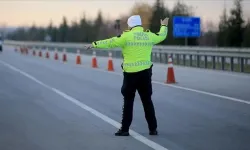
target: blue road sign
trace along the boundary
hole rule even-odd
[[[191,17],[179,16],[175,16],[173,19],[173,36],[177,38],[181,38],[196,37],[200,37],[201,33],[200,26],[200,18],[198,17]]]

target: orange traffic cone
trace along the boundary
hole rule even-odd
[[[49,58],[49,50],[47,48],[46,53],[46,58]]]
[[[96,56],[96,52],[94,51],[93,51],[92,64],[92,68],[98,68]]]
[[[55,49],[54,59],[56,60],[60,59],[58,57],[58,51],[59,50]]]
[[[173,57],[169,56],[168,63],[168,67],[167,78],[166,82],[167,84],[172,83],[176,83],[175,78],[175,76],[173,66],[172,58]]]
[[[76,63],[77,64],[81,64],[81,61],[80,50],[77,50]]]
[[[108,71],[114,71],[113,63],[112,58],[112,54],[113,53],[109,52],[109,56],[108,65]]]
[[[67,60],[66,49],[64,49],[63,52],[63,62],[66,62]]]
[[[42,57],[42,50],[40,48],[39,53],[39,57]]]

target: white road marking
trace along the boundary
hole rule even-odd
[[[23,71],[7,63],[0,60],[0,62],[4,65],[17,72],[23,75],[41,85],[53,91],[67,100],[71,102],[85,110],[91,113],[97,117],[98,117],[108,123],[117,128],[120,128],[121,124],[103,114],[92,108],[88,106],[76,99],[70,96],[55,88],[49,86],[40,81],[34,77]],[[130,133],[132,137],[146,145],[155,150],[170,150],[152,141],[136,132],[130,129]]]

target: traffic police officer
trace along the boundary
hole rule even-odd
[[[94,48],[98,48],[107,49],[119,47],[122,48],[123,61],[122,66],[124,79],[123,80],[123,84],[121,90],[121,92],[124,98],[123,110],[122,123],[121,121],[122,127],[114,134],[117,136],[129,136],[129,128],[132,122],[133,114],[133,107],[136,90],[137,90],[140,96],[144,109],[145,115],[148,125],[150,135],[158,135],[157,126],[157,122],[155,114],[154,106],[151,99],[152,93],[152,83],[151,79],[152,75],[152,66],[151,57],[152,47],[157,44],[164,40],[167,36],[167,32],[168,18],[161,20],[161,25],[159,33],[153,33],[148,30],[145,32],[142,26],[141,19],[139,15],[134,15],[129,18],[127,22],[129,27],[129,30],[124,31],[121,35],[107,39],[103,40],[96,41],[91,44],[87,46],[86,45],[87,49]]]

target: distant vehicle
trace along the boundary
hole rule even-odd
[[[4,51],[3,50],[3,45],[2,47],[3,43],[3,39],[1,35],[0,36],[0,52]]]

